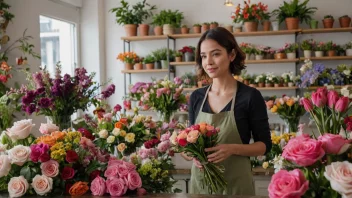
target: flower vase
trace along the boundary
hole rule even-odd
[[[298,128],[300,117],[296,118],[287,119],[289,118],[283,119],[285,123],[285,132],[288,133],[293,132],[297,132],[298,130]]]
[[[157,116],[159,121],[160,121],[164,122],[169,123],[171,119],[170,120],[172,113],[173,112],[162,112],[158,111]]]
[[[60,130],[63,130],[71,128],[71,115],[64,115],[62,116],[48,116],[47,118],[47,122],[53,124],[54,124],[59,127]]]

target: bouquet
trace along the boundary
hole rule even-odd
[[[179,132],[178,135],[175,131],[172,136],[171,141],[175,146],[175,149],[179,152],[185,152],[187,155],[196,159],[203,165],[204,180],[203,187],[207,186],[210,194],[226,189],[227,183],[224,177],[224,168],[213,163],[208,162],[206,153],[204,148],[214,147],[218,141],[218,137],[219,129],[216,129],[212,126],[206,123],[199,123],[201,124],[194,125]]]
[[[92,104],[97,104],[98,100],[109,98],[115,91],[115,86],[112,84],[99,94],[96,92],[102,87],[93,81],[95,74],[87,75],[87,71],[83,68],[75,68],[75,74],[72,78],[69,74],[61,75],[61,65],[57,64],[55,78],[51,78],[48,72],[45,68],[29,77],[30,82],[22,98],[22,110],[26,112],[29,115],[35,112],[40,115],[50,116],[54,124],[58,125],[62,129],[70,128],[71,115],[79,110],[86,110]]]

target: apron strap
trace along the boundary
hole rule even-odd
[[[234,92],[231,106],[231,111],[234,111],[234,109],[236,97],[237,92],[238,88],[238,81],[237,84],[235,92]]]
[[[202,104],[200,108],[200,112],[204,111],[203,110],[203,107],[207,98],[208,93],[212,85],[213,84],[210,84],[207,90],[204,98]]]

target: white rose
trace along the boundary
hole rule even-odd
[[[8,156],[9,155],[0,155],[0,178],[4,176],[7,176],[9,172],[11,169],[11,161]]]
[[[175,130],[170,137],[169,139],[170,141],[173,145],[177,145],[177,140],[176,142],[177,137],[177,133]]]
[[[99,137],[105,139],[108,137],[108,131],[105,129],[101,130],[99,133]]]
[[[149,135],[150,134],[150,130],[148,129],[146,129],[145,132],[146,135]]]
[[[7,144],[5,144],[5,145],[0,143],[0,153],[3,152],[5,152],[7,149]]]
[[[33,179],[32,184],[31,184],[34,189],[38,195],[45,195],[51,191],[53,187],[53,182],[52,178],[48,177],[44,175],[36,175]]]
[[[49,123],[47,124],[42,123],[39,129],[39,131],[43,134],[49,134],[56,131],[59,131],[59,127],[54,124]]]
[[[10,179],[8,186],[8,190],[10,197],[20,197],[24,195],[27,191],[29,187],[28,181],[22,176],[18,176],[20,177],[14,177]]]
[[[26,162],[27,162],[29,157],[30,157],[31,150],[30,147],[28,147],[21,145],[16,145],[16,146],[9,150],[8,153],[10,159],[12,164],[15,164],[21,166]]]
[[[119,136],[120,132],[120,129],[118,128],[114,128],[112,132],[113,135],[115,136]]]
[[[342,197],[351,197],[346,195],[352,195],[352,175],[351,177],[352,169],[352,164],[347,161],[343,161],[345,162],[335,162],[331,163],[331,165],[326,166],[325,169],[324,175],[330,182],[332,189],[336,191],[342,195]]]
[[[109,136],[107,139],[107,143],[111,144],[112,143],[115,141],[115,136]]]
[[[24,139],[28,137],[31,131],[33,126],[35,126],[35,124],[32,124],[32,119],[27,119],[29,120],[23,120],[15,122],[13,126],[11,128],[7,129],[7,132],[6,132],[9,137],[14,140]]]

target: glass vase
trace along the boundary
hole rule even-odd
[[[297,118],[289,118],[283,119],[285,123],[286,129],[285,127],[285,132],[289,133],[292,132],[296,132],[298,131],[298,127],[300,118],[299,117]]]
[[[157,116],[159,121],[165,122],[168,123],[170,122],[171,116],[173,112],[167,111],[168,112],[164,112],[158,111]]]
[[[60,130],[64,130],[72,127],[71,124],[72,124],[71,119],[71,115],[65,115],[63,116],[48,116],[48,123],[50,123],[54,124],[58,126]]]

